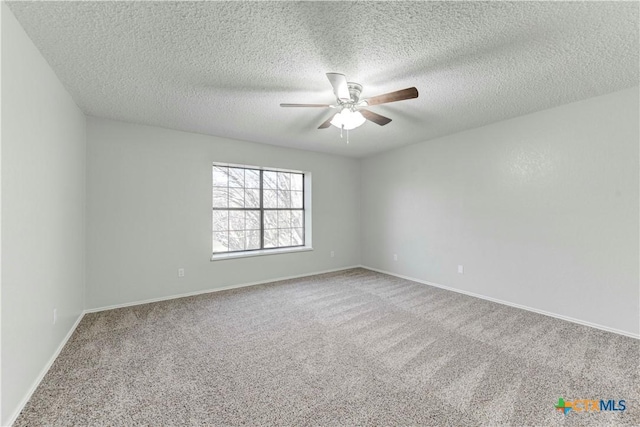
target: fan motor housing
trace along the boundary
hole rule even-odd
[[[351,103],[358,103],[359,101],[362,90],[362,85],[352,82],[348,82],[347,84],[351,99]]]

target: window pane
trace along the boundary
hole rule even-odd
[[[260,231],[246,231],[245,234],[245,249],[247,250],[256,249],[260,249]]]
[[[291,211],[291,227],[298,228],[304,227],[303,226],[303,212],[301,211]]]
[[[279,229],[278,232],[278,246],[282,247],[287,246],[291,246],[291,229]]]
[[[266,208],[277,208],[277,194],[276,190],[264,190],[263,193],[263,207]]]
[[[247,169],[245,171],[245,188],[249,188],[258,189],[260,188],[260,179],[259,170]]]
[[[229,231],[229,251],[240,251],[244,250],[244,246],[245,232],[243,231]]]
[[[229,188],[229,208],[244,208],[244,190],[241,188]]]
[[[303,175],[301,174],[291,174],[291,189],[295,191],[302,191],[303,189]]]
[[[294,208],[302,208],[303,206],[303,192],[299,191],[292,191],[291,194],[291,207]]]
[[[240,210],[241,211],[229,211],[229,230],[233,230],[237,231],[245,229],[245,212]]]
[[[213,228],[212,226],[213,231],[224,231],[228,230],[228,211],[222,210],[214,210],[213,213]]]
[[[303,244],[303,229],[301,228],[294,228],[292,231],[292,246],[298,246]]]
[[[260,230],[260,212],[258,211],[246,211],[245,214],[245,228],[248,230]]]
[[[279,189],[278,194],[278,208],[291,208],[291,192],[289,191],[280,191]]]
[[[260,190],[258,189],[246,189],[245,192],[245,207],[250,208],[259,208],[260,206],[260,194],[259,196]]]
[[[213,232],[213,252],[228,252],[228,232]]]
[[[263,171],[263,185],[265,189],[277,189],[277,174],[276,172],[268,171]]]
[[[274,229],[272,230],[265,230],[264,233],[264,247],[266,248],[270,248],[277,247],[278,245],[278,230]]]
[[[214,165],[212,169],[213,198],[212,229],[212,244],[214,252],[232,252],[266,248],[297,246],[304,244],[304,222],[303,199],[304,175],[300,173],[272,171],[239,167],[218,166]]]
[[[273,229],[278,228],[278,211],[264,211],[264,228],[267,229]]]
[[[291,184],[291,174],[289,173],[278,172],[277,176],[278,180],[278,189],[281,190],[290,190]]]
[[[244,169],[236,168],[229,168],[229,187],[244,187]]]
[[[291,212],[289,211],[278,211],[278,228],[289,228],[291,223]]]
[[[228,208],[228,190],[225,186],[224,188],[220,187],[213,187],[213,208]]]
[[[213,186],[218,186],[227,187],[228,183],[228,167],[223,167],[213,166]]]

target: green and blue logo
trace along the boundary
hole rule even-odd
[[[577,399],[570,401],[565,401],[561,396],[555,406],[556,410],[563,412],[566,416],[571,410],[578,413],[583,412],[589,412],[612,411],[621,412],[626,410],[626,400],[620,400],[617,401],[612,399],[605,400],[605,399],[598,400],[586,399]]]

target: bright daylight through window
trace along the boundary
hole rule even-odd
[[[214,164],[212,173],[213,185],[213,203],[212,242],[213,254],[245,252],[269,249],[297,247],[305,245],[304,176],[303,172],[279,171]]]

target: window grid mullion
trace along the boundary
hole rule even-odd
[[[264,228],[265,230],[264,221],[264,216],[263,193],[263,170],[260,170],[260,192],[259,190],[260,201],[260,249],[264,249]]]

